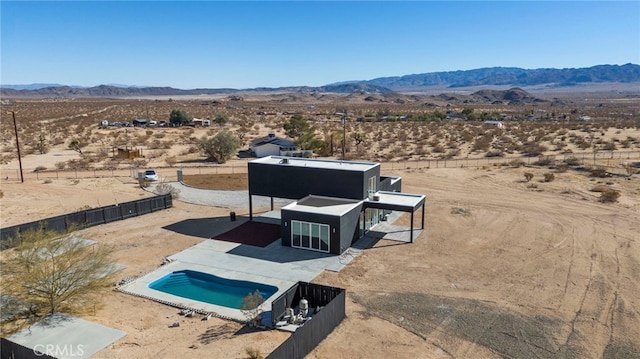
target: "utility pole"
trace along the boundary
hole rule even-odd
[[[336,115],[340,115],[343,126],[343,130],[342,147],[342,155],[341,159],[345,161],[345,155],[346,135],[346,125],[347,113],[345,112],[337,112]]]
[[[16,143],[18,158],[19,163],[20,175],[21,183],[23,183],[24,182],[22,165],[21,160],[21,155],[20,151],[18,133],[16,119],[15,115],[15,111],[9,111],[12,115],[13,120]]]

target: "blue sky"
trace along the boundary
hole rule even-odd
[[[411,1],[351,1],[224,2],[220,1],[68,1],[1,1],[0,5],[1,26],[0,84],[55,83],[86,86],[117,84],[189,88],[242,88],[308,85],[319,86],[335,82],[430,72],[463,70],[497,66],[531,68],[572,68],[608,64],[640,63],[640,1],[578,1],[560,2],[494,1]]]

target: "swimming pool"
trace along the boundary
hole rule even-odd
[[[270,297],[278,291],[278,287],[254,282],[234,280],[218,277],[214,275],[190,270],[182,270],[172,272],[153,282],[148,285],[149,288],[162,292],[203,302],[235,309],[239,309],[243,298],[252,293],[258,290],[265,300]]]

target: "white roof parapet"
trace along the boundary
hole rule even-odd
[[[314,168],[335,169],[343,170],[362,171],[362,172],[381,165],[375,162],[330,160],[324,159],[311,159],[295,157],[275,156],[269,156],[250,161],[251,162],[269,164],[276,164],[289,166],[306,167]]]

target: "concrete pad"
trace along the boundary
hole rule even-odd
[[[125,336],[126,332],[114,329],[98,324],[63,314],[54,314],[22,331],[7,338],[9,340],[42,353],[48,354],[60,359],[69,358],[87,358],[114,342]]]

